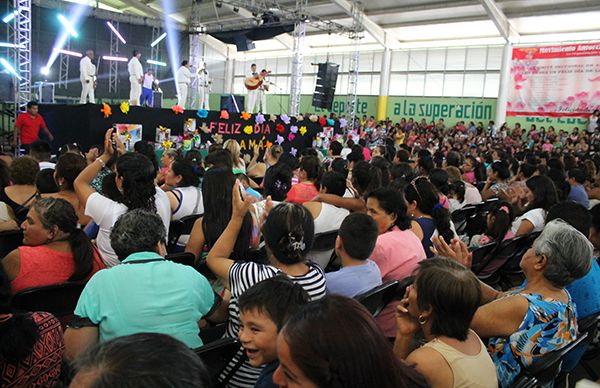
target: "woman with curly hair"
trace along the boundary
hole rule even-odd
[[[111,267],[120,263],[110,244],[110,231],[118,217],[129,210],[138,209],[143,209],[157,212],[168,231],[171,215],[170,203],[166,193],[155,185],[156,171],[151,161],[144,155],[137,153],[125,153],[124,148],[113,134],[113,129],[109,129],[105,136],[104,153],[95,162],[88,165],[75,180],[74,187],[81,203],[85,208],[85,214],[91,217],[95,223],[99,225],[99,230],[96,242],[106,266]],[[112,139],[117,140],[120,155],[117,160],[115,183],[120,194],[117,199],[110,199],[96,192],[90,184],[93,179],[117,151],[113,149]]]

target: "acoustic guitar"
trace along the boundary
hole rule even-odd
[[[245,78],[244,83],[245,87],[249,90],[255,90],[259,88],[263,83],[265,77],[259,74],[258,78],[254,77],[249,77]],[[268,85],[265,85],[265,90],[268,91]],[[271,73],[271,70],[266,73]]]

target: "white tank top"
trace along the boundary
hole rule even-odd
[[[176,196],[180,199],[179,205],[172,214],[171,219],[174,220],[178,220],[186,216],[196,214],[204,214],[202,195],[201,191],[198,187],[190,186],[177,188],[172,190]]]
[[[321,211],[314,221],[315,229],[314,234],[327,232],[339,229],[342,222],[349,213],[349,211],[345,209],[334,206],[326,203],[322,203]]]

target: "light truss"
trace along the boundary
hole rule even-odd
[[[70,56],[63,53],[61,53],[59,57],[59,72],[58,87],[68,89],[68,78],[69,72]],[[70,37],[68,37],[65,46],[66,51],[71,49],[70,42]]]
[[[158,44],[153,45],[155,46],[151,46],[151,51],[150,58],[154,63],[159,62],[159,49],[160,45]],[[152,42],[156,41],[161,34],[161,28],[157,26],[152,26]],[[152,64],[151,67],[153,71],[154,76],[158,79],[160,78],[158,71],[159,71],[159,66],[155,64]]]
[[[293,48],[292,71],[290,94],[290,100],[289,113],[293,115],[298,115],[300,110],[300,104],[302,88],[303,72],[303,58],[304,42],[306,33],[307,25],[306,19],[296,19],[293,37]],[[296,0],[296,8],[299,13],[304,13],[308,7],[308,0]]]
[[[118,89],[118,61],[109,61],[109,93],[117,93]],[[110,33],[110,57],[119,57],[119,44],[120,40],[114,33]],[[119,22],[114,20],[113,25],[118,31],[119,27]]]
[[[14,0],[14,9],[18,11],[15,19],[15,31],[14,42],[16,46],[16,60],[15,67],[20,77],[16,82],[15,95],[15,112],[25,111],[27,103],[31,100],[31,0]]]
[[[353,52],[351,53],[348,80],[346,110],[349,116],[348,121],[350,128],[346,127],[346,131],[354,128],[354,123],[356,115],[357,90],[359,71],[360,45],[360,41],[364,36],[364,30],[362,26],[362,21],[363,13],[360,4],[357,0],[354,0],[352,6],[352,16],[353,22],[350,35],[353,43]]]

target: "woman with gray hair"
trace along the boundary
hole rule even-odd
[[[480,337],[490,337],[488,349],[496,366],[499,384],[503,387],[511,386],[523,367],[527,367],[545,354],[562,348],[575,339],[577,335],[577,317],[574,303],[565,287],[573,281],[584,276],[591,268],[593,246],[583,234],[562,220],[558,219],[547,224],[542,233],[521,259],[520,265],[526,277],[526,281],[523,286],[507,293],[502,293],[482,283],[482,305],[477,311],[472,322],[472,327]],[[433,243],[438,254],[451,257],[470,267],[471,256],[465,245],[458,241],[453,241],[450,247],[437,237]]]

